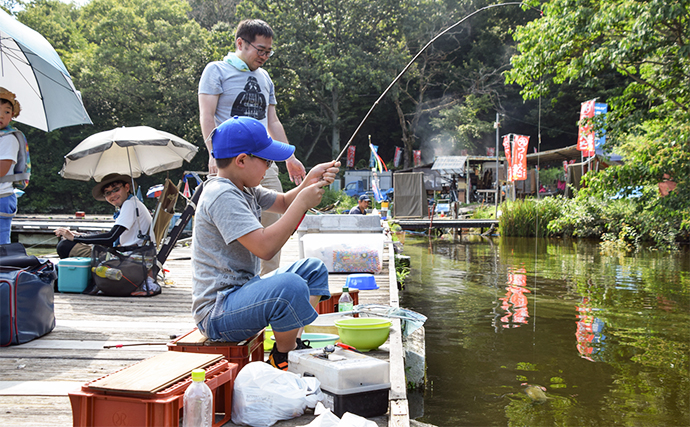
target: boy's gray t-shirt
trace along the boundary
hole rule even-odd
[[[238,238],[262,227],[261,222],[261,211],[272,206],[276,199],[278,193],[260,186],[240,190],[228,179],[215,177],[210,179],[204,184],[203,191],[196,209],[193,233],[192,256],[192,273],[193,293],[192,312],[196,323],[201,322],[210,311],[218,293],[232,286],[241,286],[260,272],[260,259],[239,243]]]

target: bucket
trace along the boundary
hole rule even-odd
[[[379,289],[374,277],[372,274],[362,273],[357,274],[351,274],[347,277],[346,282],[347,287],[352,289],[367,290],[374,290]]]

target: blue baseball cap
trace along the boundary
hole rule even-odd
[[[243,153],[269,160],[278,161],[284,161],[293,155],[295,147],[285,143],[273,140],[268,134],[266,129],[262,123],[254,118],[234,116],[224,122],[215,129],[212,136],[212,154],[215,159],[233,158]]]
[[[370,198],[365,194],[364,194],[360,196],[358,200],[361,201],[370,201]]]

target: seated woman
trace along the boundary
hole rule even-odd
[[[145,205],[135,196],[131,178],[127,175],[111,174],[104,177],[92,190],[92,194],[96,200],[106,201],[115,207],[116,211],[114,215],[115,223],[111,230],[105,233],[97,234],[88,234],[78,233],[62,227],[55,229],[55,235],[62,237],[57,246],[57,252],[60,258],[79,257],[91,257],[92,245],[97,244],[104,246],[131,246],[135,245],[142,246],[149,237],[149,232],[152,220],[151,215]]]

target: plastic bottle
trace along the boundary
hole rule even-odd
[[[213,398],[212,391],[205,382],[205,370],[201,369],[196,369],[191,372],[192,382],[185,392],[183,400],[184,409],[183,410],[183,427],[212,427],[214,418],[213,405]]]
[[[343,286],[342,293],[339,299],[338,304],[338,312],[348,312],[353,310],[353,300],[350,294],[349,295],[349,290],[348,286]]]
[[[122,279],[122,272],[118,269],[105,266],[100,266],[96,267],[92,267],[92,272],[101,277],[106,278],[116,281]]]

